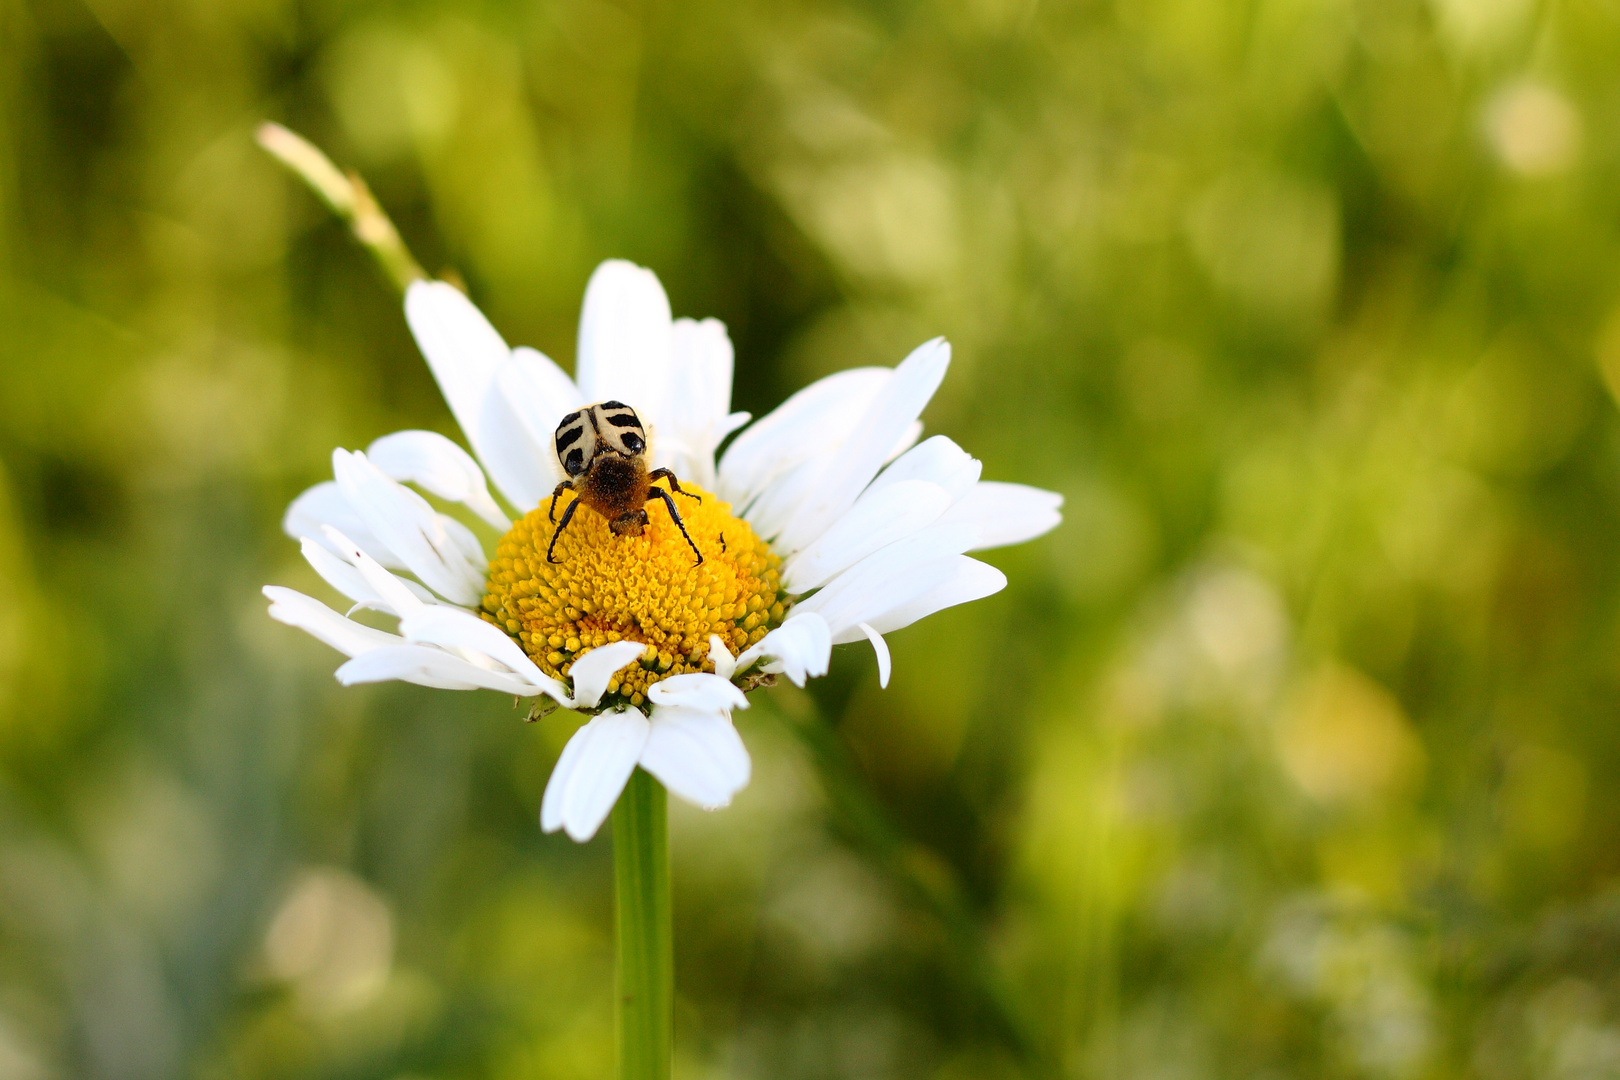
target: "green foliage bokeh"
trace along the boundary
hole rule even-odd
[[[496,695],[334,685],[332,652],[263,615],[266,581],[327,595],[278,526],[288,500],[329,473],[329,453],[407,426],[456,432],[389,289],[337,222],[252,143],[260,119],[281,120],[364,173],[428,270],[456,274],[505,335],[570,364],[582,287],[601,258],[630,257],[661,275],[678,315],[723,318],[738,348],[737,407],[762,414],[810,379],[949,336],[957,359],[925,420],[985,460],[985,475],[1063,491],[1067,521],[1046,539],[988,556],[1012,579],[1006,592],[893,635],[894,682],[881,691],[867,646],[841,646],[822,685],[764,695],[739,718],[756,781],[726,812],[673,811],[679,1078],[1592,1078],[1620,1075],[1620,496],[1620,5],[1613,0],[953,0],[946,2],[647,0],[0,0],[0,1078],[596,1078],[612,1068],[611,838],[580,847],[536,828],[540,792],[573,720],[530,724]]]

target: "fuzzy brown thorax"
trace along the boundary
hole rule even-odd
[[[603,449],[598,451],[589,468],[574,483],[575,492],[584,505],[608,519],[615,534],[638,536],[648,520],[644,508],[649,496],[648,470],[642,456],[628,457],[615,451]]]

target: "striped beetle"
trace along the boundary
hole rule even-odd
[[[673,520],[702,564],[704,558],[683,523],[670,491],[701,501],[701,496],[683,490],[673,472],[666,467],[648,471],[648,447],[645,429],[633,408],[613,399],[582,408],[564,417],[555,431],[556,456],[568,478],[554,490],[548,515],[556,527],[547,550],[546,560],[552,564],[555,544],[582,503],[606,519],[614,535],[640,536],[649,521],[644,505],[655,497],[664,501]],[[557,500],[565,490],[574,491],[576,498],[566,506],[559,524],[556,514]],[[669,489],[653,486],[657,479],[668,480]]]

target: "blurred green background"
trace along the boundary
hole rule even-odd
[[[1620,421],[1620,2],[1610,0],[972,0],[695,0],[0,0],[0,1080],[599,1078],[611,1070],[611,844],[541,836],[535,815],[567,714],[530,727],[497,695],[334,685],[335,653],[264,616],[269,581],[327,595],[278,526],[291,496],[329,473],[329,453],[405,426],[455,430],[389,289],[339,225],[251,142],[260,119],[282,120],[365,173],[427,268],[456,272],[507,337],[570,363],[582,286],[599,259],[626,256],[658,271],[679,315],[722,317],[738,345],[737,406],[761,414],[809,379],[949,335],[957,360],[926,421],[984,458],[987,478],[1038,483],[1068,496],[1063,528],[992,558],[1013,581],[1007,592],[894,635],[894,684],[880,692],[869,648],[845,645],[813,691],[765,694],[740,719],[756,780],[727,812],[674,812],[679,1078],[1603,1078],[1620,1067]]]

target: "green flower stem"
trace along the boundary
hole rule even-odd
[[[612,825],[615,863],[618,953],[616,1029],[620,1080],[670,1080],[673,1036],[673,962],[666,791],[658,781],[638,767],[613,810]],[[313,144],[281,125],[266,122],[256,132],[257,143],[302,179],[333,213],[348,223],[359,242],[370,251],[391,282],[402,292],[413,282],[428,278],[358,173],[341,171]]]
[[[616,1026],[620,1080],[670,1080],[673,1036],[673,963],[666,790],[654,777],[637,767],[612,812],[612,825],[616,886],[617,930],[617,997]]]
[[[278,124],[266,122],[256,130],[259,145],[302,179],[317,194],[333,213],[348,223],[356,238],[373,256],[393,284],[402,292],[414,281],[425,280],[427,276],[407,248],[392,221],[382,209],[361,177],[354,170],[344,174],[319,149],[299,135]]]

